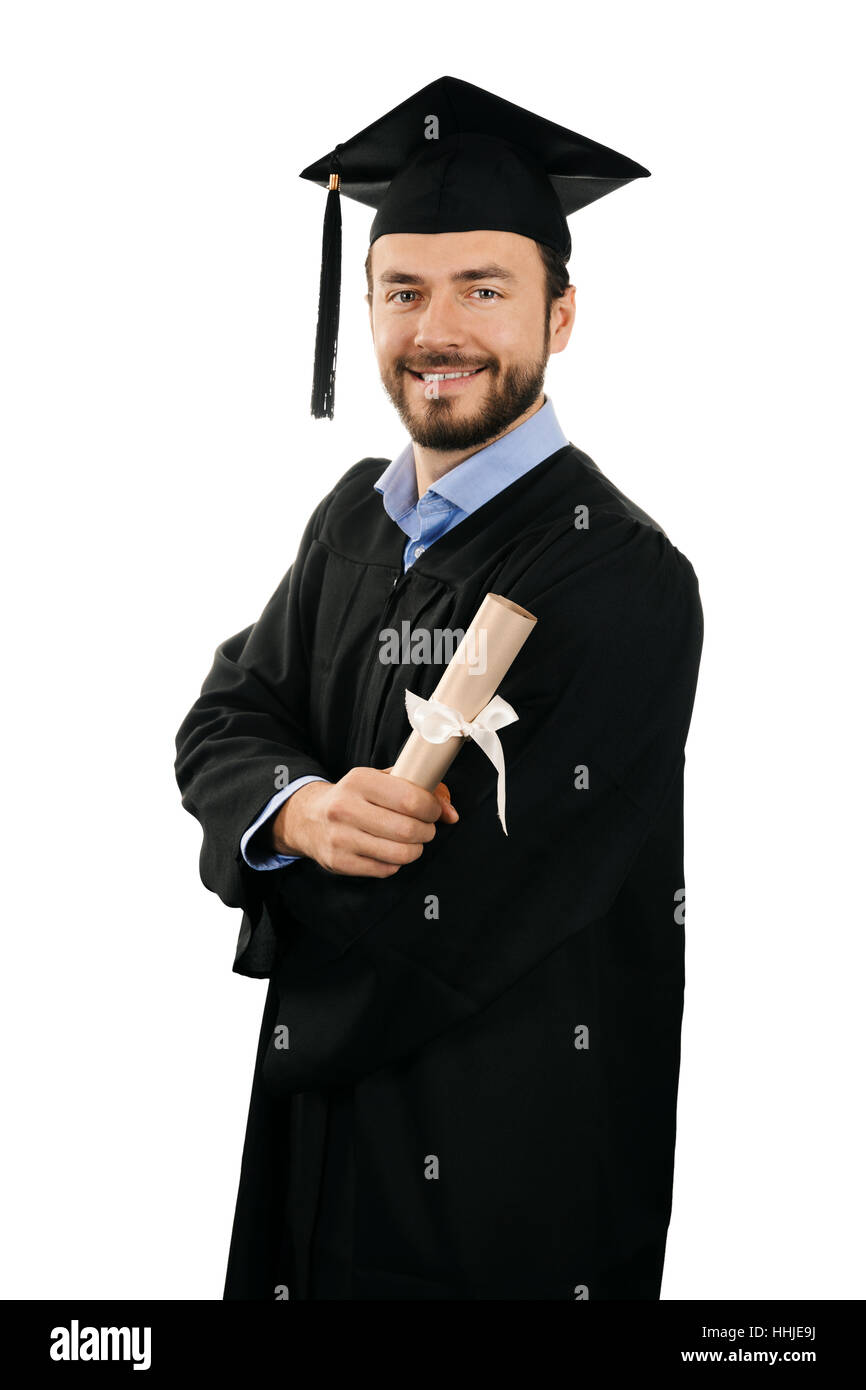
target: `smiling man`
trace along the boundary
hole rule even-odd
[[[574,288],[547,249],[524,236],[505,231],[383,235],[372,245],[367,264],[371,323],[378,364],[383,383],[414,443],[419,496],[471,452],[516,428],[542,405],[546,364],[550,353],[564,349],[574,322]]]
[[[333,415],[339,290],[339,196],[347,194],[376,208],[367,262],[371,333],[382,382],[410,437],[396,459],[364,458],[341,475],[307,522],[296,557],[257,621],[221,644],[198,698],[178,731],[176,773],[184,802],[203,830],[202,882],[243,915],[234,971],[268,980],[224,1293],[225,1299],[659,1299],[671,1202],[684,976],[683,767],[702,642],[701,607],[693,567],[648,515],[624,496],[564,434],[543,385],[549,355],[566,348],[575,320],[567,215],[647,171],[618,154],[467,83],[442,77],[303,173],[328,189],[313,397],[314,414]],[[389,773],[407,736],[406,691],[429,698],[445,662],[388,659],[382,635],[394,630],[462,634],[489,591],[529,609],[538,623],[499,689],[519,718],[500,733],[508,774],[508,835],[496,815],[496,775],[471,739],[434,793]]]

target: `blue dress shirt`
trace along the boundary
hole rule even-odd
[[[404,573],[430,545],[491,498],[569,442],[558,423],[550,397],[527,421],[449,470],[418,499],[414,452],[411,440],[372,485],[381,495],[386,512],[408,536],[403,555]],[[271,851],[258,854],[250,841],[294,791],[312,781],[325,779],[307,774],[276,793],[242,837],[240,847],[245,862],[255,869],[275,869],[292,863],[302,856],[287,856]]]

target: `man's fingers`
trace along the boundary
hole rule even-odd
[[[459,819],[459,815],[452,803],[450,791],[448,787],[444,782],[439,782],[432,793],[442,805],[442,815],[445,820],[451,823],[455,822]],[[392,770],[390,767],[383,770],[386,774],[390,774]]]
[[[439,818],[441,802],[433,793],[389,772],[371,768],[356,768],[343,779],[352,789],[371,803],[402,815],[429,822],[433,822]]]
[[[369,833],[363,830],[355,829],[346,838],[345,846],[339,852],[344,858],[349,857],[355,860],[364,860],[368,865],[372,862],[399,867],[413,862],[423,854],[424,843],[417,841],[399,841]]]
[[[441,804],[437,799],[431,797],[435,813],[422,818],[391,809],[369,798],[371,794],[357,786],[353,789],[346,787],[340,796],[332,796],[329,803],[327,817],[337,831],[345,829],[366,834],[382,840],[408,844],[428,842],[434,838]]]
[[[422,856],[424,845],[435,838],[438,820],[452,825],[459,817],[451,804],[448,786],[443,781],[431,792],[391,773],[391,769],[355,767],[329,789],[311,809],[310,836],[313,847],[312,857],[333,874],[378,877],[387,877]]]
[[[440,801],[442,808],[442,814],[444,819],[450,823],[454,823],[459,819],[459,815],[451,800],[450,792],[447,786],[444,782],[440,782],[437,786],[434,793]]]
[[[449,789],[443,781],[431,792],[391,773],[393,768],[379,769],[360,767],[352,770],[341,782],[347,795],[356,795],[369,805],[411,820],[433,824],[441,818],[452,825],[459,817],[451,802]],[[399,830],[396,822],[389,823],[378,816],[372,820],[362,812],[362,819],[357,819],[356,808],[343,805],[342,811],[364,830],[389,838],[406,838],[406,826]]]
[[[398,873],[401,866],[377,860],[372,858],[349,854],[344,854],[332,865],[322,865],[328,872],[341,876],[380,878],[391,877]]]

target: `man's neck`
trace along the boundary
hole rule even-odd
[[[543,390],[535,402],[506,428],[490,438],[466,450],[445,451],[430,449],[413,442],[418,497],[421,498],[431,486],[449,471],[482,449],[487,447],[523,424],[545,404],[546,399]]]

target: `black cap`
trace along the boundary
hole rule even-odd
[[[300,176],[329,189],[325,215],[316,351],[311,409],[316,418],[333,418],[334,391],[340,288],[341,226],[339,198],[341,193],[378,210],[371,226],[370,245],[382,234],[498,230],[516,232],[554,248],[567,260],[572,248],[566,217],[635,178],[648,176],[650,171],[625,156],[464,81],[448,76],[436,80],[304,170]]]

